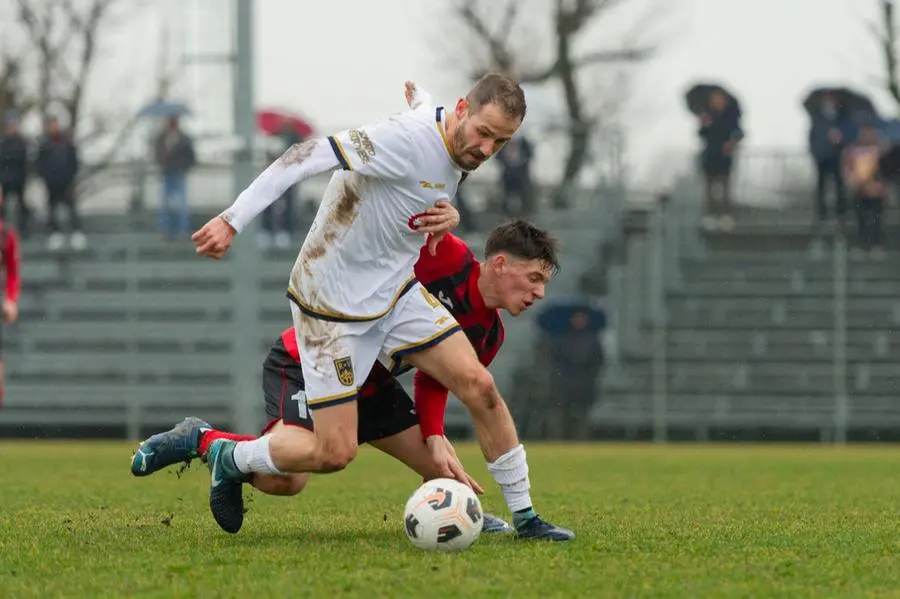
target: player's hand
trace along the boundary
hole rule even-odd
[[[460,222],[460,216],[458,211],[449,201],[443,200],[439,200],[434,206],[430,208],[422,215],[418,217],[418,227],[417,231],[429,234],[428,245],[430,254],[435,257],[437,246],[446,234],[456,228]]]
[[[426,444],[436,465],[441,476],[457,480],[473,489],[478,494],[483,494],[484,490],[473,478],[466,473],[458,458],[452,445],[446,437],[435,435],[426,439]]]
[[[413,100],[415,96],[416,86],[414,82],[410,81],[405,81],[405,97],[408,104],[411,109],[412,107]]]
[[[223,257],[232,244],[236,230],[221,216],[216,216],[205,224],[203,227],[193,234],[191,238],[197,246],[196,253],[207,256],[217,260]]]
[[[5,299],[3,303],[3,318],[4,322],[8,324],[13,323],[17,320],[18,314],[18,308],[17,303],[9,299]]]

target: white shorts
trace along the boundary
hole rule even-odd
[[[445,306],[430,294],[420,283],[416,282],[396,303],[389,313],[381,318],[370,321],[335,322],[311,316],[304,312],[292,300],[291,307],[306,390],[307,404],[312,410],[356,400],[358,388],[364,383],[377,359],[394,374],[398,372],[404,357],[435,345],[461,328]]]

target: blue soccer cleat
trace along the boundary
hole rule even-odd
[[[575,534],[570,530],[556,526],[543,520],[539,515],[534,516],[516,524],[516,531],[518,539],[529,540],[567,541],[575,538]]]
[[[483,524],[482,533],[506,533],[513,532],[514,529],[505,521],[498,517],[488,513],[483,513]]]
[[[209,505],[215,520],[224,531],[234,534],[239,531],[243,523],[244,507],[242,492],[242,484],[246,478],[236,466],[233,455],[237,442],[223,439],[217,439],[211,443],[206,453],[206,461],[211,474]]]
[[[188,417],[168,431],[156,434],[141,443],[134,453],[131,462],[131,471],[134,476],[146,476],[172,465],[184,462],[188,463],[193,459],[199,457],[199,447],[202,434],[213,428],[207,422],[195,417]]]

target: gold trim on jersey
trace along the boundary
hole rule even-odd
[[[349,160],[345,151],[340,141],[336,135],[334,135],[327,138],[332,147],[332,149],[335,153],[344,170],[353,171],[353,167]]]
[[[453,153],[443,124],[443,120],[440,114],[444,111],[444,107],[439,107],[436,116],[436,125],[440,135],[442,139],[447,152],[452,159]]]
[[[287,295],[298,307],[304,314],[317,319],[335,322],[366,322],[376,320],[385,316],[393,309],[396,304],[417,282],[414,275],[404,283],[397,292],[386,310],[377,314],[368,316],[353,316],[335,312],[314,308],[303,301],[294,290],[289,287],[287,291]]]
[[[458,331],[462,331],[461,327],[455,320],[453,324],[426,338],[416,342],[406,344],[395,349],[390,353],[391,363],[391,373],[396,376],[402,361],[406,356],[423,351],[432,347]]]
[[[310,409],[320,409],[356,400],[358,392],[355,388],[354,390],[311,400],[307,398],[307,404]]]

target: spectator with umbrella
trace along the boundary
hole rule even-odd
[[[860,128],[858,138],[846,148],[842,156],[842,169],[846,184],[854,200],[858,221],[859,248],[855,248],[854,254],[869,252],[872,258],[881,259],[884,255],[883,209],[887,199],[887,183],[880,169],[885,147],[880,140],[874,123],[864,123]]]
[[[270,162],[275,160],[293,145],[312,137],[314,133],[313,127],[303,118],[285,111],[271,110],[264,110],[257,113],[257,128],[269,136],[274,142],[268,157]],[[285,191],[279,199],[265,209],[262,215],[262,225],[263,231],[259,234],[258,243],[261,248],[268,249],[272,244],[281,249],[289,247],[296,227],[295,214],[296,195],[298,186],[295,185]]]
[[[187,237],[190,232],[190,215],[187,194],[187,175],[197,162],[192,139],[181,129],[179,117],[183,113],[173,112],[167,116],[165,126],[156,139],[155,148],[156,160],[161,170],[163,186],[163,194],[159,212],[159,228],[168,240],[179,236]]]
[[[691,88],[686,95],[688,109],[698,117],[700,124],[699,135],[704,144],[700,159],[700,166],[706,179],[706,213],[702,222],[705,229],[710,231],[714,230],[731,231],[734,227],[730,186],[734,155],[738,145],[744,136],[740,125],[741,111],[739,103],[735,97],[721,86],[713,84],[698,84]]]
[[[604,312],[589,305],[585,301],[576,300],[569,302],[559,302],[544,309],[537,318],[538,325],[544,332],[548,339],[550,361],[554,383],[549,386],[552,390],[543,411],[547,416],[548,429],[544,431],[548,437],[584,440],[590,439],[591,429],[590,412],[597,400],[597,384],[604,360],[604,352],[599,336],[606,325],[606,316]]]
[[[846,88],[831,88],[826,87],[813,90],[804,100],[803,105],[811,120],[808,144],[817,169],[817,179],[815,197],[818,220],[820,224],[825,224],[830,217],[826,198],[828,185],[834,188],[836,198],[835,205],[835,216],[838,224],[843,220],[846,209],[846,194],[843,176],[841,169],[841,155],[845,147],[854,137],[854,119],[874,115],[874,107],[870,100]]]

